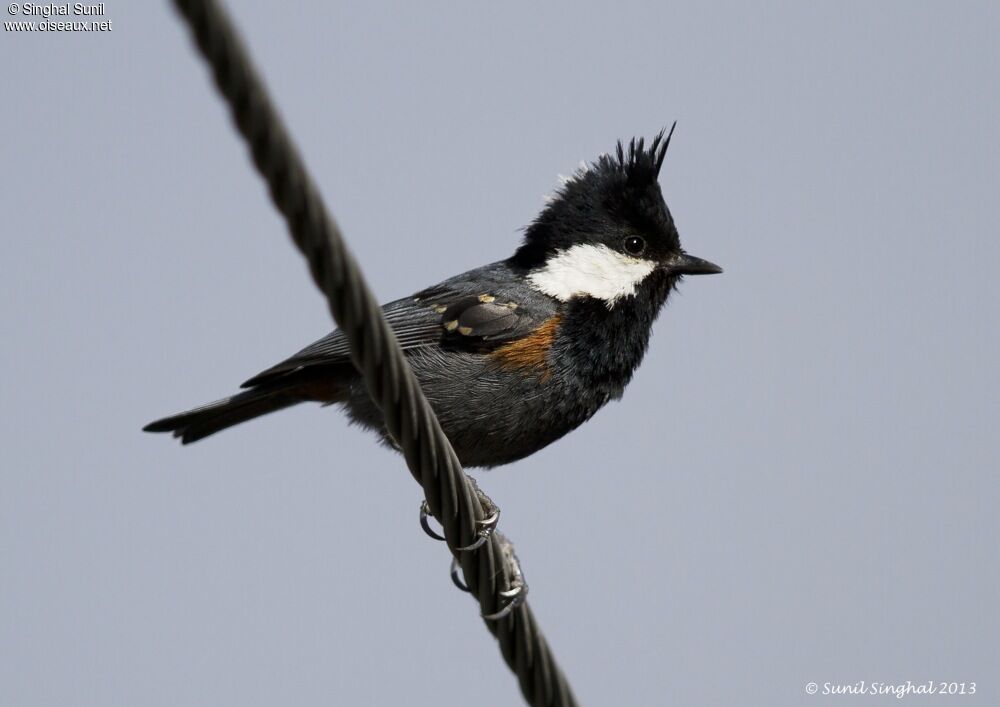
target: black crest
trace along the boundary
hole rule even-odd
[[[614,154],[602,154],[596,161],[582,167],[549,199],[549,203],[526,230],[524,242],[514,257],[515,262],[528,268],[543,262],[548,255],[581,242],[601,243],[617,247],[624,235],[640,234],[662,251],[679,248],[678,237],[658,183],[658,179],[676,123],[668,131],[662,129],[647,146],[643,138],[634,138],[626,144],[619,140]]]
[[[643,181],[656,180],[659,174],[676,125],[676,120],[667,134],[664,127],[653,139],[648,150],[644,148],[644,138],[632,138],[626,151],[623,143],[620,139],[617,144],[617,169],[621,170],[629,181]]]

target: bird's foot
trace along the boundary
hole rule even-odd
[[[496,530],[500,516],[500,509],[478,486],[475,481],[469,477],[485,516],[482,520],[477,521],[476,536],[472,543],[462,547],[456,548],[460,551],[473,551],[482,546]],[[446,538],[431,527],[429,520],[431,515],[428,503],[425,499],[420,505],[420,524],[425,533],[433,539],[444,541]]]
[[[485,620],[496,621],[506,617],[525,601],[528,591],[528,586],[524,579],[519,560],[516,555],[513,545],[502,533],[495,532],[507,571],[508,579],[508,588],[498,592],[499,597],[506,602],[497,611],[481,615]],[[461,574],[461,568],[457,559],[453,558],[451,565],[450,574],[453,582],[461,591],[470,592]]]

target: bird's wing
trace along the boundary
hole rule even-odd
[[[383,314],[404,350],[428,346],[440,346],[447,350],[486,353],[505,343],[527,336],[555,313],[555,304],[550,298],[530,292],[519,292],[517,297],[512,297],[508,288],[473,277],[453,279],[411,297],[391,302],[383,307]],[[347,339],[341,331],[336,330],[287,359],[246,381],[242,387],[252,387],[299,369],[312,366],[326,366],[351,363]]]

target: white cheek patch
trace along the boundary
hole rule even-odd
[[[575,297],[587,296],[603,300],[610,309],[618,299],[635,293],[636,287],[657,267],[653,261],[628,256],[603,245],[580,244],[558,252],[548,260],[544,266],[529,273],[528,280],[536,289],[561,301],[567,301]]]

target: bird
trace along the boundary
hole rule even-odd
[[[685,252],[658,180],[676,124],[662,130],[648,143],[637,137],[579,168],[548,198],[545,206],[525,229],[522,242],[511,257],[465,272],[381,308],[462,466],[490,468],[524,459],[576,429],[610,401],[620,399],[648,349],[653,323],[684,276],[721,273],[723,268]],[[243,383],[240,393],[148,424],[144,431],[171,433],[187,445],[232,426],[304,402],[341,405],[351,421],[375,432],[385,445],[396,447],[351,358],[345,334],[336,330]]]

